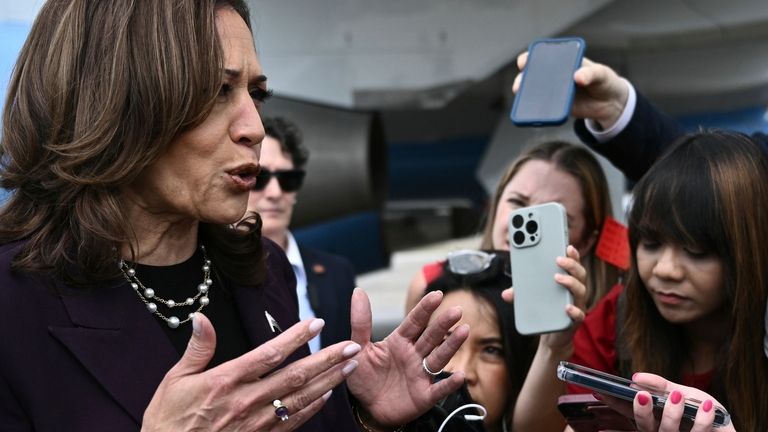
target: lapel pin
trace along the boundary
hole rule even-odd
[[[282,332],[282,330],[279,325],[275,319],[269,312],[265,310],[264,312],[265,316],[270,328],[273,333],[278,332],[276,331]]]
[[[314,264],[312,268],[314,273],[317,274],[324,274],[326,271],[326,267],[321,264]]]

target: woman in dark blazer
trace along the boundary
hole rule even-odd
[[[352,338],[309,356],[306,345],[325,325],[322,319],[298,321],[293,275],[284,255],[273,243],[261,239],[259,217],[242,218],[259,168],[259,150],[264,134],[259,109],[269,94],[252,37],[247,7],[242,0],[178,0],[128,1],[50,0],[42,7],[17,62],[5,106],[0,157],[0,184],[13,194],[0,211],[0,423],[2,430],[276,430],[393,430],[418,416],[462,383],[462,375],[434,384],[422,365],[437,370],[444,366],[466,336],[466,329],[445,333],[461,316],[452,309],[428,324],[441,296],[431,296],[385,341],[370,344],[370,307],[365,294],[358,290],[352,298]]]

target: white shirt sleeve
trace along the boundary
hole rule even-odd
[[[630,121],[634,113],[636,105],[636,92],[633,86],[628,80],[621,78],[628,87],[628,98],[625,106],[620,116],[616,122],[608,128],[604,129],[595,121],[591,119],[585,119],[585,124],[586,128],[595,138],[600,143],[601,143],[611,140],[624,130]]]

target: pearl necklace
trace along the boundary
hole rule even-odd
[[[154,290],[142,284],[136,276],[136,270],[128,266],[124,260],[120,260],[119,266],[124,276],[146,307],[148,311],[163,320],[170,328],[174,329],[191,320],[194,313],[200,311],[211,302],[208,297],[208,292],[213,282],[210,276],[212,265],[206,254],[205,246],[201,245],[200,248],[203,253],[204,263],[202,267],[203,273],[203,282],[197,286],[197,294],[193,297],[189,297],[183,301],[176,301],[172,299],[167,299],[157,296]],[[188,307],[193,305],[196,301],[200,304],[194,312],[190,312],[184,320],[180,320],[177,316],[173,316],[167,317],[157,310],[157,302],[161,303],[171,309],[184,306]]]

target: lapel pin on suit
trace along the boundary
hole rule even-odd
[[[264,313],[269,326],[273,333],[278,332],[282,333],[282,329],[281,328],[275,319],[269,312],[265,310]]]
[[[326,269],[324,265],[317,263],[312,266],[312,269],[315,274],[320,275],[324,274],[326,271]]]

